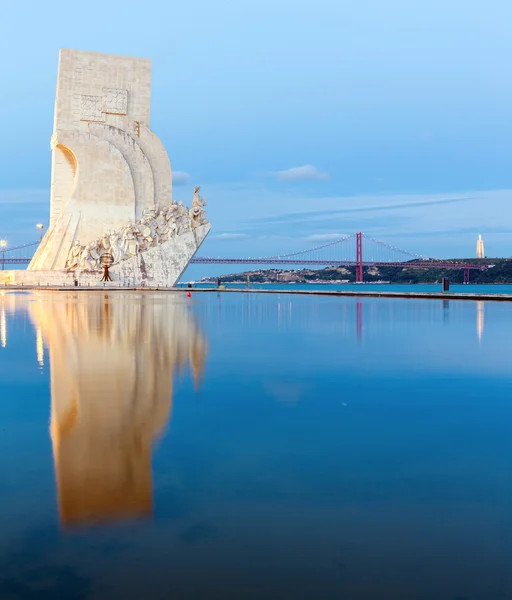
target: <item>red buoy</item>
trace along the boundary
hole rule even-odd
[[[189,291],[187,294],[188,299],[189,298],[191,298],[191,294]]]

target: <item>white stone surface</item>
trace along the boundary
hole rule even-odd
[[[191,259],[206,237],[210,229],[211,224],[207,223],[148,250],[140,253],[136,256],[120,262],[111,268],[109,272],[112,279],[112,287],[171,287],[178,281],[185,270]],[[68,271],[64,270],[44,271],[35,271],[11,270],[9,271],[0,271],[0,285],[35,286],[74,286],[75,279],[80,287],[104,285],[101,281],[103,273],[99,271]]]
[[[163,144],[149,128],[150,102],[151,60],[65,49],[60,51],[53,134],[51,139],[52,169],[49,227],[25,274],[2,275],[0,280],[53,282],[73,280],[76,274],[65,272],[69,267],[74,248],[93,246],[112,233],[121,231],[131,224],[140,224],[147,212],[170,206],[172,202],[172,173],[169,158]],[[111,273],[134,286],[152,280],[158,285],[172,286],[183,271],[209,230],[202,208],[201,216],[190,215],[190,225],[175,228],[172,241],[163,238],[163,243],[154,248],[142,248],[136,257],[118,257]],[[81,278],[96,280],[98,273],[82,274]]]
[[[160,203],[169,204],[172,200],[172,176],[170,162],[162,144],[149,129],[150,105],[151,60],[64,49],[60,51],[52,144],[53,154],[50,217],[50,224],[43,243],[29,266],[29,270],[63,270],[70,248],[76,240],[86,244],[139,218],[144,210]]]
[[[192,231],[187,232],[167,242],[140,253],[136,256],[121,262],[109,270],[114,281],[120,281],[123,285],[146,286],[152,287],[159,286],[170,286],[180,279],[190,260],[202,243],[210,229],[210,224],[205,224]]]

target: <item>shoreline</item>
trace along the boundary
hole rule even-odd
[[[408,292],[374,291],[317,290],[247,289],[192,288],[182,287],[178,288],[154,287],[139,287],[106,285],[90,287],[70,286],[1,286],[0,290],[15,292],[27,291],[74,292],[82,293],[89,292],[146,292],[197,293],[235,293],[302,295],[348,297],[394,298],[407,299],[456,300],[491,301],[512,302],[512,294],[491,294],[444,292]]]

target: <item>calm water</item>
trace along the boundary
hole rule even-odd
[[[358,292],[378,291],[385,292],[417,292],[438,293],[442,291],[442,284],[362,284],[288,284],[284,283],[274,284],[262,284],[250,283],[251,289],[302,290],[326,290],[330,291],[339,290]],[[512,294],[512,284],[480,284],[458,285],[450,284],[450,292],[460,293],[483,294]],[[246,283],[226,284],[225,287],[232,288],[246,289]],[[198,287],[209,287],[216,288],[216,284],[210,284],[199,282],[193,284]],[[187,284],[183,283],[178,285],[178,287],[187,287]]]
[[[0,293],[0,599],[26,599],[309,599],[500,600],[512,598],[512,304],[463,301],[370,299],[232,294],[182,294],[103,292],[25,294]]]

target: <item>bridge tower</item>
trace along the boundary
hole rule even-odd
[[[356,283],[363,283],[363,259],[362,240],[362,236],[363,236],[362,232],[357,232],[356,235]]]

